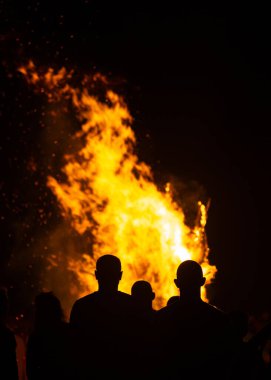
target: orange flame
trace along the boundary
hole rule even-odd
[[[69,84],[73,73],[62,69],[55,73],[53,68],[39,74],[31,61],[27,66],[19,69],[29,82],[47,94],[49,101],[54,102],[64,97],[71,100],[77,116],[81,123],[81,130],[76,134],[76,138],[84,141],[84,145],[77,153],[65,156],[66,163],[62,169],[65,176],[65,182],[60,182],[52,177],[48,177],[48,185],[58,199],[64,217],[69,218],[73,227],[79,234],[90,233],[93,238],[92,256],[84,253],[79,260],[70,259],[68,268],[76,273],[86,293],[97,289],[96,281],[93,275],[96,261],[99,256],[109,253],[119,256],[123,267],[123,277],[120,284],[120,289],[129,293],[132,285],[137,279],[144,279],[150,282],[156,294],[155,307],[162,307],[169,297],[177,292],[173,281],[177,267],[183,260],[192,259],[201,264],[208,284],[215,275],[216,268],[208,263],[208,246],[205,231],[208,207],[198,202],[198,219],[193,229],[185,225],[183,212],[180,206],[173,202],[170,183],[166,184],[164,192],[159,191],[153,180],[151,168],[143,162],[140,162],[134,151],[136,140],[134,132],[131,127],[132,118],[122,98],[109,89],[106,94],[106,100],[102,102],[90,94],[84,80],[82,90]],[[205,287],[202,296],[207,300]],[[98,76],[92,78],[97,81]]]

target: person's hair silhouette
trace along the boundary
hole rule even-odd
[[[146,312],[151,311],[153,310],[152,305],[152,303],[155,298],[155,294],[152,289],[151,284],[148,282],[143,280],[139,280],[134,283],[131,289],[131,294],[133,299],[136,304],[137,309],[140,311]]]
[[[47,326],[50,327],[55,324],[61,323],[64,318],[62,309],[60,301],[53,292],[42,292],[35,297],[35,322],[36,328],[45,327]]]
[[[98,282],[99,291],[104,292],[116,292],[118,289],[119,283],[122,277],[121,263],[118,257],[109,254],[101,256],[97,259],[96,265],[95,276]]]
[[[192,260],[186,260],[180,264],[177,270],[177,277],[174,281],[176,286],[180,289],[180,296],[183,300],[187,298],[191,301],[200,299],[201,297],[200,291],[202,286],[204,285],[206,280],[203,274],[201,266],[196,262]]]

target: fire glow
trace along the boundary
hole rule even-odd
[[[198,206],[199,217],[192,229],[185,224],[185,217],[181,207],[173,200],[170,182],[165,185],[164,191],[160,191],[154,183],[151,169],[145,162],[140,162],[134,151],[136,140],[134,132],[131,127],[133,120],[123,99],[111,90],[107,90],[105,100],[101,101],[91,93],[90,82],[84,78],[80,87],[71,86],[73,73],[63,68],[56,72],[51,68],[44,72],[38,72],[32,62],[19,69],[30,84],[34,85],[37,90],[46,94],[49,102],[53,104],[62,99],[69,101],[82,128],[73,137],[83,143],[76,153],[66,155],[62,172],[64,180],[60,181],[49,175],[47,184],[57,198],[63,217],[67,218],[78,234],[90,234],[93,240],[92,255],[82,252],[81,260],[69,259],[69,270],[75,272],[84,290],[83,294],[96,290],[97,284],[94,276],[95,262],[99,256],[108,253],[117,255],[121,260],[123,268],[123,277],[120,283],[120,290],[130,293],[132,284],[141,278],[150,282],[156,294],[154,306],[158,308],[165,305],[168,298],[177,292],[173,281],[177,267],[183,260],[192,259],[200,263],[207,279],[206,284],[210,283],[217,269],[208,263],[209,250],[205,232],[207,217],[207,207],[199,201]],[[98,74],[91,81],[99,80],[106,87],[106,79]],[[206,300],[206,291],[204,287],[203,296]]]

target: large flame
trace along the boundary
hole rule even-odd
[[[29,83],[33,84],[41,91],[46,93],[50,102],[54,102],[64,98],[70,100],[82,128],[75,137],[84,143],[77,153],[66,155],[63,170],[66,179],[62,182],[48,176],[48,185],[58,199],[64,217],[69,219],[74,229],[80,234],[90,233],[93,238],[92,254],[82,253],[80,260],[70,259],[68,268],[76,273],[83,287],[85,293],[96,290],[97,286],[94,274],[95,263],[98,257],[107,253],[115,254],[121,259],[123,270],[123,277],[120,284],[120,289],[129,293],[133,283],[140,279],[149,280],[156,294],[155,307],[164,306],[169,297],[177,293],[173,280],[177,267],[183,260],[192,259],[201,264],[208,284],[214,276],[216,268],[208,263],[208,246],[205,231],[208,210],[204,204],[198,203],[198,219],[193,229],[185,225],[183,212],[180,206],[173,201],[170,183],[166,184],[164,191],[159,191],[154,182],[150,167],[139,160],[134,151],[136,140],[134,132],[131,127],[132,118],[122,98],[109,89],[106,93],[106,99],[101,101],[90,93],[91,86],[87,87],[85,78],[80,88],[70,85],[73,73],[62,69],[56,72],[51,68],[45,72],[39,73],[32,62],[18,70],[24,74]],[[99,79],[105,83],[107,79],[97,75],[93,80]],[[202,296],[206,299],[206,292],[204,287]]]

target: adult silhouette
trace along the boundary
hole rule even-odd
[[[201,288],[205,282],[201,266],[196,262],[192,260],[187,260],[180,264],[177,270],[177,277],[174,281],[180,293],[179,299],[158,311],[158,333],[160,333],[161,340],[160,344],[162,348],[161,353],[163,356],[159,362],[163,364],[160,373],[169,378],[175,378],[182,375],[191,377],[206,374],[210,378],[223,378],[225,371],[225,366],[229,357],[229,346],[228,337],[229,327],[228,320],[225,313],[213,306],[205,302],[201,298]]]
[[[7,380],[18,380],[18,370],[16,358],[16,342],[14,333],[7,327],[8,303],[8,297],[6,289],[2,288],[0,290],[0,378]]]
[[[70,320],[71,326],[76,330],[78,338],[76,348],[78,354],[76,358],[79,376],[84,379],[90,378],[97,379],[109,377],[128,378],[127,371],[131,370],[131,361],[133,345],[133,337],[134,311],[131,295],[125,293],[118,290],[119,283],[122,277],[121,262],[116,256],[107,254],[99,257],[96,263],[95,277],[98,283],[98,290],[76,301],[73,306],[71,311]]]
[[[59,299],[51,292],[42,292],[35,297],[35,313],[34,328],[29,337],[27,344],[26,369],[28,380],[45,380],[50,379],[54,380],[70,379],[72,374],[70,363],[70,354],[69,350],[70,344],[70,336],[68,324],[64,320],[61,305]]]

